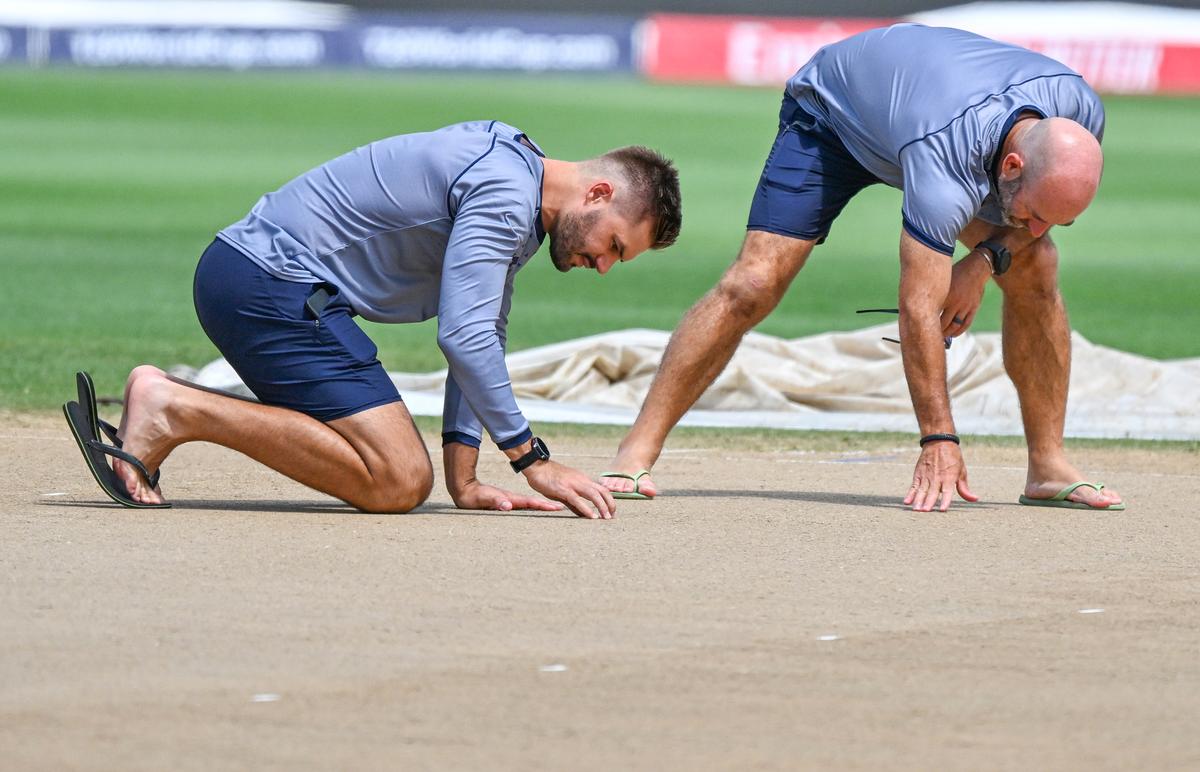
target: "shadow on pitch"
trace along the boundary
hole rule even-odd
[[[664,498],[688,497],[701,498],[741,498],[789,501],[802,501],[811,503],[905,510],[910,510],[910,507],[903,505],[901,496],[888,496],[843,492],[813,491],[798,490],[788,491],[710,489],[685,489],[665,491]],[[972,503],[956,498],[952,503],[952,508],[991,508],[982,502]]]
[[[255,512],[267,514],[329,514],[356,517],[404,517],[426,515],[453,515],[460,516],[550,518],[577,519],[570,511],[546,512],[526,510],[501,511],[481,510],[461,510],[452,505],[439,502],[425,503],[409,513],[365,513],[350,506],[324,501],[294,500],[263,500],[241,501],[201,500],[178,499],[171,500],[172,508],[164,510],[135,510],[143,514],[169,514],[173,512],[201,511],[208,512]],[[106,500],[37,500],[36,505],[49,507],[99,509],[118,511],[130,509]]]

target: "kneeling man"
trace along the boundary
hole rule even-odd
[[[579,163],[551,160],[522,131],[497,121],[480,121],[376,141],[315,168],[260,199],[245,218],[221,231],[201,257],[193,285],[196,310],[205,331],[260,402],[243,400],[186,385],[147,365],[134,369],[126,383],[123,414],[118,428],[98,420],[90,377],[78,375],[80,399],[65,406],[69,424],[94,475],[113,499],[130,507],[166,506],[158,484],[158,468],[176,446],[197,439],[232,448],[308,486],[371,512],[406,512],[427,499],[434,480],[431,461],[413,421],[377,357],[377,349],[352,317],[399,324],[438,317],[438,342],[449,364],[443,423],[443,452],[448,493],[462,509],[568,508],[583,517],[612,517],[615,502],[605,488],[582,473],[554,462],[516,405],[504,359],[507,320],[515,276],[549,235],[551,259],[560,272],[579,266],[605,274],[616,264],[674,243],[681,223],[677,172],[669,161],[649,149],[633,145]],[[536,491],[562,504],[485,485],[474,474],[484,430]]]

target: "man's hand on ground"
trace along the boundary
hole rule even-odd
[[[535,462],[523,472],[531,488],[551,499],[561,502],[579,516],[592,519],[612,519],[616,509],[614,498],[607,489],[581,472],[550,460]]]
[[[456,506],[461,509],[509,511],[518,510],[558,511],[564,509],[563,504],[539,497],[516,493],[473,480],[458,491],[450,491]]]
[[[966,331],[971,325],[980,306],[985,288],[991,275],[989,264],[979,255],[973,252],[960,260],[952,267],[951,284],[941,313],[942,335],[954,337]]]
[[[923,448],[915,468],[912,485],[903,501],[904,505],[911,505],[914,511],[930,511],[936,507],[941,511],[947,511],[956,491],[965,501],[975,502],[979,498],[970,491],[967,479],[967,470],[959,446],[951,442],[931,442]]]

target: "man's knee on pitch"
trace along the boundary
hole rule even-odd
[[[737,259],[723,275],[714,292],[729,314],[750,326],[757,324],[776,307],[810,252],[813,242],[790,238],[762,231],[748,231]]]
[[[1058,249],[1048,232],[1042,236],[1032,241],[1028,246],[1014,254],[1011,267],[1004,275],[996,277],[997,283],[1005,294],[1006,299],[1015,298],[1035,300],[1052,300],[1058,297]]]
[[[338,432],[353,447],[366,467],[368,479],[347,501],[359,509],[370,512],[407,512],[424,502],[430,494],[433,484],[433,468],[428,452],[403,402],[393,402],[329,422],[328,426]]]
[[[410,511],[424,502],[432,491],[434,475],[428,455],[423,453],[418,457],[398,457],[388,462],[380,469],[371,468],[372,481],[370,487],[363,491],[361,500],[350,502],[363,511],[377,513],[402,513]]]

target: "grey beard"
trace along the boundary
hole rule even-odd
[[[1014,198],[1020,190],[1022,184],[1020,178],[1011,181],[997,180],[997,191],[1003,224],[1008,227],[1019,228],[1023,225],[1012,217],[1012,206]]]

